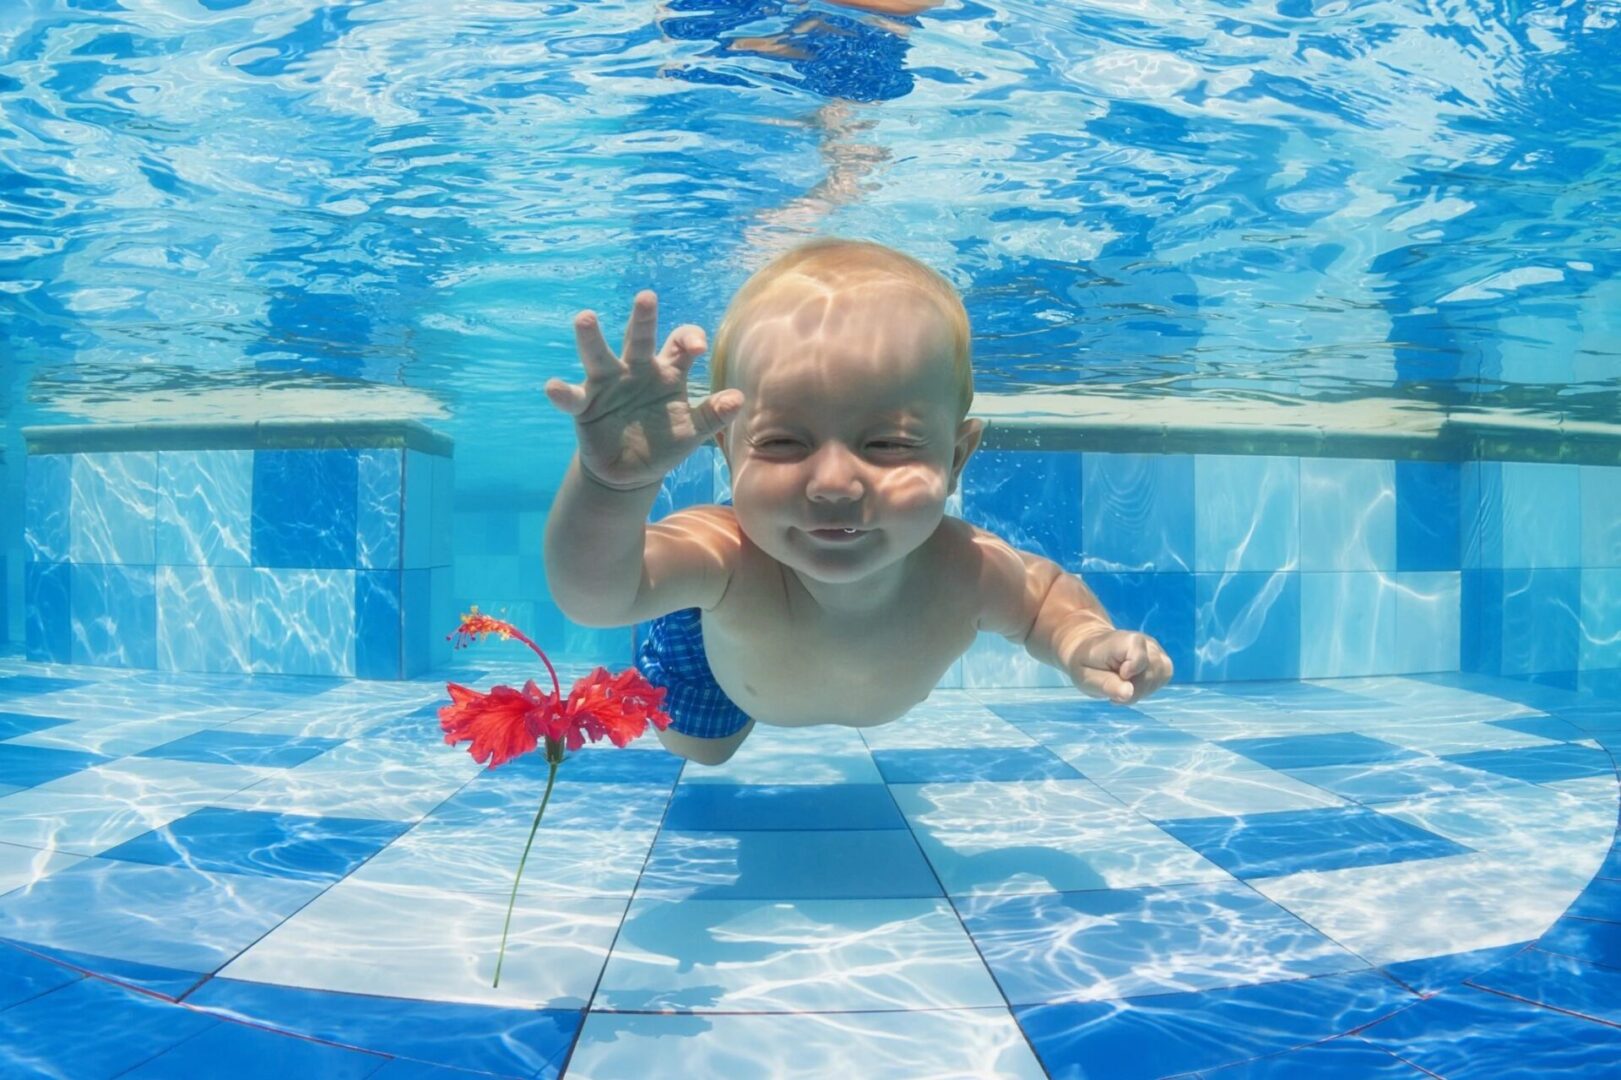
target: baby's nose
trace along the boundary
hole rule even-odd
[[[807,494],[811,499],[829,501],[859,499],[864,490],[860,459],[840,443],[830,441],[819,447],[813,460],[811,474],[807,486]]]

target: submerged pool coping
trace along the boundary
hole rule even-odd
[[[1389,398],[1368,398],[1338,402],[1299,400],[1290,401],[1052,393],[1044,394],[977,395],[970,416],[986,421],[983,449],[1002,451],[1086,452],[1344,458],[1387,460],[1528,462],[1621,466],[1621,425],[1523,414],[1506,409],[1449,410],[1426,403]],[[450,457],[454,440],[418,420],[403,417],[222,422],[156,421],[127,424],[72,424],[29,426],[22,431],[29,454],[208,449],[326,449],[403,448]]]
[[[239,422],[149,422],[134,424],[86,424],[31,426],[21,430],[29,455],[144,451],[300,449],[408,449],[439,456],[453,456],[453,439],[414,419],[333,419],[243,421]]]
[[[1155,454],[1210,454],[1449,461],[1479,460],[1621,466],[1621,425],[1527,415],[1504,409],[1448,410],[1420,402],[1380,398],[1338,402],[1299,400],[1285,403],[1235,399],[1049,394],[1035,395],[977,396],[971,415],[987,420],[984,449],[1011,451],[1080,451]]]

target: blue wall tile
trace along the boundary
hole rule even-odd
[[[1581,554],[1583,567],[1621,567],[1621,467],[1580,466],[1579,473],[1581,504]]]
[[[1194,563],[1193,457],[1184,455],[1154,455],[1087,453],[1082,455],[1083,570],[1123,571],[1189,571]]]
[[[204,672],[243,672],[251,670],[254,571],[244,566],[158,566],[156,579],[158,667],[162,670]]]
[[[157,619],[155,566],[132,566],[117,564],[73,563],[72,568],[71,603],[73,630],[72,663],[112,667],[155,668],[157,658]]]
[[[1461,670],[1474,673],[1501,674],[1503,669],[1503,571],[1499,569],[1469,569],[1461,572],[1460,649]]]
[[[964,519],[999,536],[1018,549],[1041,555],[1073,571],[1082,566],[1081,455],[1072,453],[979,451],[965,467],[961,483]]]
[[[403,607],[401,571],[362,571],[355,573],[355,675],[363,679],[397,679],[402,677],[401,635]]]
[[[414,450],[404,452],[404,475],[402,501],[403,516],[401,566],[406,569],[421,569],[432,565],[432,531],[435,519],[434,502],[434,474],[431,456]]]
[[[72,662],[72,643],[73,639],[71,598],[72,564],[64,562],[29,562],[24,565],[24,631],[25,655],[29,660],[68,663]]]
[[[1508,568],[1566,568],[1579,566],[1582,547],[1580,473],[1576,466],[1542,463],[1506,462],[1501,464],[1503,567]]]
[[[1575,671],[1578,666],[1579,649],[1580,571],[1569,569],[1545,569],[1529,570],[1509,568],[1503,571],[1502,666],[1501,673],[1507,675]]]
[[[1299,561],[1299,459],[1295,458],[1198,455],[1195,459],[1196,541],[1194,569],[1205,571],[1255,570],[1264,571],[1294,568]]]
[[[1084,580],[1102,603],[1117,627],[1146,633],[1158,640],[1171,660],[1174,668],[1173,680],[1180,683],[1194,677],[1196,593],[1194,575],[1189,573],[1128,574],[1095,572],[1084,575]]]
[[[253,564],[258,567],[339,569],[352,569],[356,566],[358,457],[355,450],[256,450],[253,475]]]
[[[155,562],[155,517],[157,497],[157,453],[147,452],[73,454],[70,555],[75,563],[151,565]]]
[[[1305,571],[1394,571],[1396,567],[1396,523],[1395,474],[1394,461],[1322,459],[1301,459],[1300,568]]]
[[[1579,652],[1579,665],[1581,669],[1621,668],[1621,569],[1607,568],[1585,568],[1580,571],[1580,614],[1581,632]]]
[[[432,666],[437,667],[449,663],[453,648],[446,636],[456,624],[459,617],[454,605],[452,570],[448,565],[429,569],[429,623],[435,627],[444,626],[445,631],[429,634],[429,661]]]
[[[1395,468],[1397,507],[1397,570],[1402,571],[1435,571],[1456,570],[1461,566],[1460,535],[1461,465],[1456,462],[1396,461]]]
[[[157,456],[158,491],[155,507],[156,562],[174,566],[250,566],[253,454],[251,450],[205,450],[201,451],[160,451]]]
[[[1503,567],[1503,495],[1501,462],[1464,462],[1460,468],[1460,511],[1462,567],[1470,569],[1490,569]]]
[[[424,568],[404,570],[401,574],[401,600],[402,610],[401,649],[405,677],[410,678],[429,669],[434,651],[433,639],[452,633],[454,625],[435,625],[431,617],[430,572]]]
[[[25,523],[24,542],[29,559],[40,561],[65,561],[70,557],[71,525],[72,458],[68,455],[29,455],[25,465]]]
[[[1301,633],[1299,677],[1304,678],[1331,678],[1389,673],[1397,662],[1397,591],[1394,580],[1379,573],[1304,573],[1300,575]]]
[[[1297,679],[1300,665],[1301,608],[1299,574],[1283,572],[1249,572],[1229,574],[1195,574],[1197,609],[1195,666],[1192,677],[1197,680]]]
[[[431,459],[431,469],[433,489],[433,504],[430,516],[430,565],[434,567],[450,566],[452,556],[453,538],[454,476],[452,458],[436,454]]]
[[[1057,688],[1073,686],[1066,673],[1037,660],[1029,654],[1025,647],[995,633],[982,632],[978,634],[968,650],[961,658],[962,684],[965,688],[986,687],[1039,687]]]
[[[1461,571],[1455,570],[1396,574],[1396,654],[1388,673],[1448,672],[1459,670],[1460,656]]]
[[[357,455],[357,567],[365,569],[392,569],[400,566],[402,539],[402,476],[404,451],[397,449],[363,449]]]
[[[333,676],[354,675],[355,591],[353,570],[254,568],[252,663],[255,672]]]

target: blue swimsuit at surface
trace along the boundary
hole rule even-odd
[[[645,635],[637,651],[635,666],[653,686],[666,688],[663,710],[672,717],[671,729],[690,737],[723,738],[736,734],[749,724],[751,718],[734,704],[714,679],[703,643],[700,607],[672,611],[645,624]],[[731,505],[730,499],[721,501],[720,505]]]

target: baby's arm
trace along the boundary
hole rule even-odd
[[[1144,634],[1116,629],[1101,604],[1081,580],[1051,560],[1012,547],[993,534],[975,528],[975,543],[981,554],[981,629],[994,631],[1022,644],[1033,658],[1065,672],[1079,691],[1123,704],[1141,700],[1167,683],[1174,670],[1159,642]]]
[[[681,511],[650,527],[646,523],[663,476],[724,425],[742,404],[741,392],[725,390],[697,406],[687,404],[686,372],[705,346],[703,330],[693,326],[677,327],[657,356],[653,351],[657,307],[653,292],[638,294],[620,358],[609,351],[593,313],[582,313],[575,321],[576,342],[588,378],[582,387],[551,379],[545,388],[551,402],[574,418],[579,445],[547,518],[544,552],[549,591],[569,619],[588,626],[621,626],[687,607],[714,607],[728,583],[736,546],[728,512],[714,507]]]

